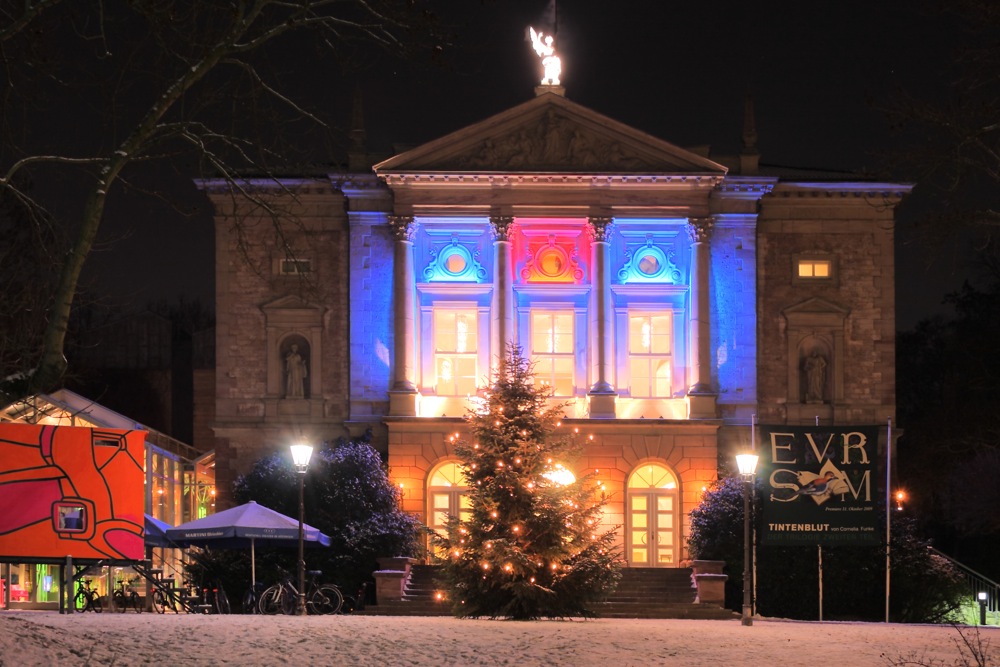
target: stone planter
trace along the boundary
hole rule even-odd
[[[376,605],[389,601],[397,601],[402,600],[406,583],[409,577],[411,566],[419,561],[415,559],[406,557],[382,557],[377,559],[380,569],[373,573],[376,585]]]
[[[728,579],[728,575],[722,574],[696,574],[694,577],[697,590],[697,593],[695,602],[699,603],[723,606],[725,603],[725,591],[724,587],[725,583]]]

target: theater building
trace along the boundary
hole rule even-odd
[[[689,515],[707,484],[730,469],[733,454],[750,446],[751,419],[769,423],[882,423],[895,416],[894,209],[909,187],[767,168],[757,153],[751,112],[747,114],[742,154],[724,158],[681,148],[574,103],[558,85],[537,87],[535,97],[470,126],[367,167],[359,161],[361,127],[349,171],[245,182],[255,201],[236,200],[223,180],[200,183],[215,207],[217,268],[216,474],[220,489],[263,456],[304,438],[317,443],[370,432],[402,490],[404,507],[433,528],[461,509],[464,490],[452,443],[465,432],[463,417],[508,343],[517,344],[534,363],[536,382],[551,388],[554,401],[568,404],[564,428],[587,443],[573,473],[597,472],[609,495],[605,523],[616,526],[629,565],[675,567],[684,559]]]

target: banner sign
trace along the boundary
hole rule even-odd
[[[879,426],[761,426],[760,461],[757,473],[763,484],[763,526],[761,540],[763,545],[878,545],[875,480]]]
[[[68,556],[78,559],[117,559],[138,560],[144,558],[144,473],[145,431],[13,423],[0,423],[0,560],[62,559]]]

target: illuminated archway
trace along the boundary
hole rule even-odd
[[[646,462],[636,468],[629,476],[626,489],[627,516],[626,549],[627,559],[631,567],[674,567],[678,562],[679,512],[679,488],[677,476],[663,464],[655,462]]]
[[[440,534],[445,534],[448,517],[458,516],[463,522],[470,518],[470,503],[460,462],[456,460],[445,460],[433,468],[428,476],[427,485],[427,524],[431,530]],[[437,550],[430,544],[427,551],[436,556]]]

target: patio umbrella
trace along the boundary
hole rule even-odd
[[[166,537],[166,531],[172,528],[172,526],[145,513],[144,520],[144,542],[146,547],[171,548],[175,548],[178,546]]]
[[[252,563],[252,583],[256,584],[255,565],[255,544],[271,546],[295,546],[298,539],[298,521],[255,502],[251,502],[166,530],[166,537],[178,545],[236,549],[250,547]],[[321,546],[330,546],[330,538],[311,526],[303,525],[304,542]]]

